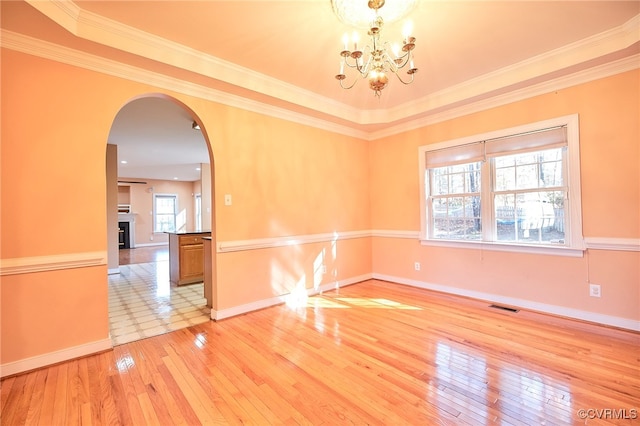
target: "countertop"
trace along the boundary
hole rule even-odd
[[[205,234],[209,234],[212,232],[210,231],[180,231],[178,232],[165,232],[166,234],[173,235],[192,235]]]

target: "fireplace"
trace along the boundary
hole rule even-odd
[[[118,217],[119,239],[118,237],[119,245],[119,249],[127,249],[135,247],[135,215],[130,213],[120,213]]]
[[[119,249],[130,249],[130,222],[119,222],[119,239],[118,237],[119,245]]]

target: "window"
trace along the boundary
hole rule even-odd
[[[482,135],[421,147],[420,157],[423,192],[424,196],[421,201],[422,219],[421,238],[425,244],[462,245],[482,243],[500,249],[539,248],[532,251],[553,251],[556,247],[571,255],[571,249],[582,250],[578,125],[578,119],[575,115]]]
[[[176,232],[177,195],[171,194],[154,194],[154,232]]]
[[[201,230],[202,232],[202,199],[201,194],[196,194],[195,197],[195,215],[196,231],[200,232]]]

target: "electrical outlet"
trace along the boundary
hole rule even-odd
[[[421,270],[421,266],[420,262],[415,262],[414,264],[414,268],[416,271],[420,271]]]
[[[325,274],[327,273],[327,270],[326,265],[323,264],[322,267],[322,273]]]
[[[153,235],[150,235],[149,238],[150,241],[153,241],[154,238]]]
[[[231,206],[232,204],[232,198],[231,194],[225,194],[224,197],[224,202],[225,206]]]
[[[589,284],[589,295],[592,297],[601,297],[601,286],[597,284]]]

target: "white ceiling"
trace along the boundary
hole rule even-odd
[[[187,111],[180,106],[166,99],[155,97],[148,97],[131,101],[121,109],[114,120],[108,139],[109,143],[118,145],[118,175],[121,180],[129,178],[189,181],[200,180],[200,163],[209,163],[209,154],[204,137],[200,131],[192,128],[193,119]]]
[[[393,78],[378,100],[363,80],[352,90],[340,89],[334,77],[339,68],[342,35],[349,30],[333,14],[329,0],[143,1],[30,0],[2,2],[2,45],[77,65],[226,103],[369,139],[417,125],[475,105],[536,87],[558,87],[558,81],[625,62],[633,67],[640,67],[640,1],[544,1],[421,0],[411,16],[416,41],[415,61],[419,71],[413,84],[405,87]],[[131,178],[136,167],[140,173],[162,172],[167,180],[180,175],[169,163],[178,161],[187,169],[208,160],[208,154],[190,125],[192,118],[166,101],[155,100],[126,105],[117,117],[108,140],[119,145],[120,159],[128,159],[127,170]],[[382,38],[392,41],[399,39],[403,23],[385,25]],[[175,148],[163,155],[160,147]]]

